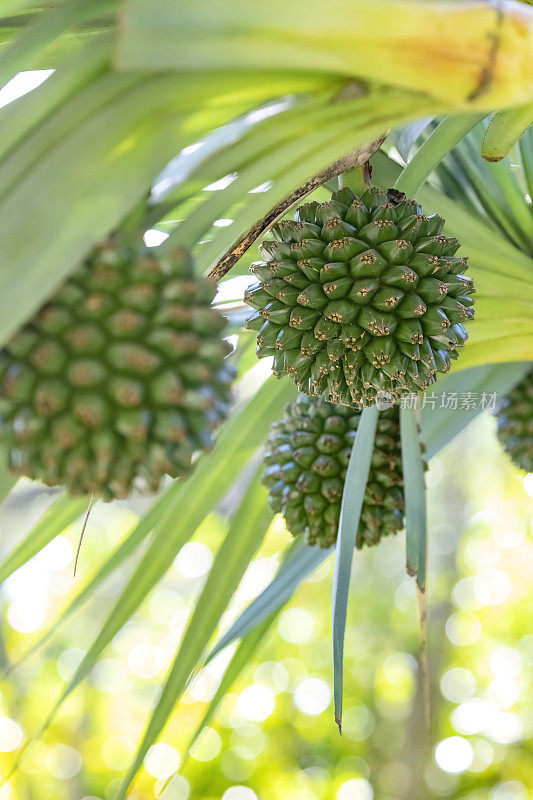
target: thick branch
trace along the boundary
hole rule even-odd
[[[219,281],[237,262],[254,243],[260,237],[281,217],[296,203],[327,181],[354,168],[364,165],[379,148],[385,139],[386,134],[365,146],[352,151],[318,173],[288,195],[271,209],[234,243],[230,249],[222,256],[210,270],[208,276]]]

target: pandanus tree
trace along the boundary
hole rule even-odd
[[[525,2],[394,0],[271,1],[63,0],[47,3],[6,0],[1,9],[0,79],[7,84],[20,70],[45,69],[52,73],[38,88],[0,110],[0,416],[2,497],[6,497],[20,474],[63,489],[45,516],[0,564],[4,580],[95,502],[109,502],[134,490],[159,491],[147,513],[67,606],[44,639],[85,602],[105,579],[138,554],[128,580],[87,652],[45,721],[43,730],[168,569],[177,553],[237,481],[242,494],[118,796],[124,798],[149,748],[156,741],[193,675],[228,644],[239,641],[206,720],[300,583],[327,557],[334,557],[333,626],[335,718],[341,726],[344,629],[353,551],[405,526],[407,570],[415,577],[425,615],[427,534],[424,465],[486,406],[443,402],[445,394],[503,398],[499,436],[523,470],[532,466],[533,246],[533,9]],[[218,623],[272,521],[264,480],[274,512],[281,512],[295,538],[271,583],[226,631]],[[214,300],[215,287],[250,270],[256,278],[244,295]],[[257,338],[257,356],[270,358],[274,375],[244,392]],[[256,462],[267,441],[264,465]]]

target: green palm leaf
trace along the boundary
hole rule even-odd
[[[17,482],[17,478],[7,467],[8,458],[4,448],[0,446],[0,504],[3,502]]]
[[[400,409],[400,423],[405,502],[406,532],[406,558],[408,574],[415,577],[420,592],[424,593],[426,589],[427,557],[427,526],[426,493],[423,458],[419,438],[419,432],[414,409],[405,407]]]
[[[101,35],[82,48],[82,59],[77,52],[70,57],[36,90],[27,94],[0,110],[0,118],[3,134],[0,144],[0,158],[5,159],[6,155],[15,146],[19,148],[34,128],[38,128],[48,116],[58,109],[70,98],[104,73],[109,71],[112,39],[110,35]],[[26,156],[20,157],[26,150],[19,150],[18,166],[26,164]],[[40,127],[39,132],[43,137],[46,133]],[[34,145],[40,137],[33,138]],[[28,158],[34,155],[28,151]]]
[[[531,101],[529,34],[533,28],[533,10],[504,0],[505,25],[499,36],[499,57],[493,68],[495,73],[488,84],[480,78],[479,53],[485,53],[495,30],[499,30],[497,12],[482,0],[443,7],[439,2],[418,3],[411,0],[373,0],[332,0],[327,6],[317,0],[310,0],[302,16],[300,0],[272,0],[268,5],[228,0],[222,5],[216,0],[205,0],[201,7],[191,1],[152,0],[149,6],[142,0],[126,0],[119,40],[117,60],[122,69],[204,69],[207,65],[222,68],[315,70],[391,83],[431,94],[455,105],[489,108],[501,103],[510,105]],[[516,69],[505,68],[507,57]]]
[[[215,450],[199,460],[193,474],[187,482],[177,482],[172,488],[172,501],[165,505],[156,526],[151,542],[72,678],[56,702],[40,730],[30,738],[20,753],[16,766],[28,745],[46,729],[65,700],[93,667],[105,647],[137,609],[149,592],[170,566],[182,545],[190,539],[201,522],[228,490],[244,465],[263,440],[269,425],[279,414],[283,405],[294,396],[295,389],[290,383],[278,382],[271,378],[265,382],[254,397],[223,426]],[[232,463],[233,470],[228,470],[227,463]]]
[[[125,797],[127,789],[141,765],[149,748],[159,736],[174,706],[178,702],[223,614],[229,601],[266,533],[271,521],[271,515],[266,502],[266,493],[261,484],[262,467],[255,475],[242,501],[216,557],[201,595],[197,602],[193,613],[144,735],[119,792],[119,798]]]
[[[289,548],[277,573],[271,582],[250,604],[217,642],[207,658],[206,663],[212,659],[226,647],[236,640],[244,636],[290,599],[301,582],[311,574],[326,558],[331,553],[332,549],[321,549],[317,547],[310,547],[304,542],[296,541]]]
[[[344,636],[346,624],[348,595],[356,538],[372,457],[374,441],[379,413],[375,406],[363,410],[357,429],[347,470],[342,500],[337,543],[335,553],[335,566],[332,601],[333,657],[335,719],[340,731],[342,719],[343,667]]]
[[[175,498],[171,487],[162,494],[129,534],[102,563],[93,576],[75,596],[49,627],[29,649],[11,667],[15,669],[47,642],[69,618],[87,602],[93,598],[100,585],[135,553],[144,540],[148,538],[155,526],[166,512]]]
[[[73,497],[63,494],[54,501],[39,521],[9,554],[0,562],[0,583],[25,563],[62,532],[88,509],[89,497]]]
[[[422,437],[426,447],[426,455],[429,460],[448,444],[480,414],[486,409],[494,410],[496,403],[520,381],[530,368],[530,363],[516,363],[493,365],[486,365],[452,373],[440,379],[435,389],[422,395],[421,402]],[[462,402],[470,395],[474,397],[474,403]]]
[[[36,16],[34,21],[21,32],[0,55],[0,83],[3,84],[19,71],[33,66],[36,57],[42,58],[43,53],[50,44],[70,28],[84,23],[88,20],[112,13],[116,8],[116,0],[65,0],[49,10]]]
[[[218,708],[224,697],[230,690],[233,684],[250,663],[256,652],[264,642],[267,634],[280,613],[282,606],[278,606],[270,615],[260,622],[240,639],[239,643],[223,675],[219,685],[202,718],[191,738],[186,748],[186,753],[190,750],[202,731],[216,714]]]

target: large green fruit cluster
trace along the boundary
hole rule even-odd
[[[509,455],[516,466],[528,472],[533,472],[533,367],[518,385],[504,398],[497,415],[498,437],[503,447]]]
[[[473,317],[472,280],[464,275],[468,259],[455,257],[460,242],[442,235],[444,220],[436,215],[425,217],[417,204],[395,190],[368,189],[359,197],[347,188],[333,194],[331,202],[304,204],[297,209],[294,221],[283,221],[272,227],[273,240],[261,243],[264,260],[251,266],[259,281],[246,292],[245,299],[256,311],[247,321],[247,327],[258,332],[257,356],[273,356],[273,371],[278,376],[290,374],[301,391],[347,405],[373,405],[377,392],[387,392],[395,398],[425,389],[436,380],[437,373],[447,372],[468,335],[463,323]]]
[[[342,497],[349,458],[361,415],[358,411],[343,405],[335,405],[321,399],[300,395],[297,402],[287,405],[284,418],[271,426],[264,459],[266,466],[263,480],[269,488],[269,500],[273,510],[284,515],[288,529],[294,535],[305,533],[309,544],[328,548],[336,541]],[[398,407],[380,412],[371,465],[356,541],[356,547],[377,544],[383,536],[396,532],[403,527],[404,500]]]
[[[10,467],[17,473],[53,485],[65,485],[72,494],[94,493],[105,500],[124,497],[134,488],[157,490],[164,475],[181,476],[189,472],[193,452],[210,445],[211,433],[228,412],[232,370],[223,362],[231,347],[220,337],[226,320],[210,306],[216,288],[209,281],[194,276],[189,255],[180,251],[165,255],[141,245],[116,238],[97,248],[28,324],[0,351],[0,437],[7,449]]]

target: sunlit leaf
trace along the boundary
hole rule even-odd
[[[255,598],[217,642],[206,662],[211,660],[227,646],[253,629],[277,609],[284,605],[290,599],[301,582],[313,572],[325,559],[332,552],[333,548],[325,549],[318,547],[312,547],[301,541],[296,541],[288,550],[276,575],[269,585]]]
[[[118,798],[124,798],[129,785],[140,767],[149,748],[160,734],[172,710],[182,694],[242,577],[252,558],[262,541],[271,521],[271,513],[266,502],[266,492],[261,484],[262,466],[252,480],[218,552],[200,597],[197,602],[164,685],[141,742],[119,792]]]
[[[458,114],[444,118],[431,134],[418,149],[411,160],[401,173],[396,182],[395,187],[406,194],[408,198],[415,198],[419,190],[435,167],[454,146],[483,118],[484,114]]]
[[[7,467],[7,454],[4,447],[0,447],[0,503],[2,503],[9,494],[17,482],[17,478]]]
[[[266,636],[281,610],[282,606],[279,607],[242,637],[224,673],[220,683],[203,716],[195,731],[190,739],[186,750],[189,751],[205,726],[207,726],[216,713],[218,708],[224,697],[230,690],[235,681],[251,662],[256,652],[265,641]]]
[[[400,424],[405,503],[406,547],[407,574],[415,577],[420,591],[425,593],[426,587],[427,559],[427,522],[425,470],[420,441],[415,409],[406,406],[400,408]]]
[[[191,76],[185,83],[179,76],[165,75],[140,78],[136,75],[105,75],[77,94],[23,144],[23,152],[13,150],[0,168],[0,187],[4,190],[14,186],[0,204],[0,249],[3,255],[0,273],[0,338],[5,339],[52,291],[77,264],[93,244],[107,235],[144,194],[157,174],[179,148],[241,110],[275,94],[318,84],[318,80],[304,77],[298,80],[275,76],[262,81],[254,74],[236,75],[203,73]],[[207,114],[191,118],[184,129],[185,121],[198,105],[217,97]],[[41,186],[47,186],[47,202],[42,204]],[[61,237],[56,233],[61,224]]]
[[[409,0],[398,0],[391,5],[390,0],[331,0],[327,5],[316,0],[310,0],[302,16],[300,0],[271,0],[269,4],[243,3],[239,0],[205,0],[201,6],[191,0],[153,0],[148,7],[143,0],[125,0],[118,50],[118,64],[125,69],[140,68],[156,70],[220,67],[332,71],[338,74],[389,82],[431,94],[457,106],[472,105],[489,109],[501,103],[509,106],[530,100],[530,33],[533,28],[533,9],[504,0],[505,23],[500,30],[494,9],[481,0],[444,6],[439,2],[420,3]],[[485,53],[496,28],[499,32],[497,57],[490,83],[480,77],[480,53]]]
[[[372,457],[375,434],[378,421],[379,411],[374,406],[363,410],[357,429],[347,470],[342,500],[337,543],[335,551],[335,567],[332,600],[332,620],[334,687],[335,719],[340,731],[342,720],[343,670],[344,637],[346,625],[348,594],[357,533]]]
[[[245,464],[263,440],[269,425],[280,413],[285,403],[293,398],[295,391],[291,382],[280,381],[270,378],[248,402],[223,426],[214,451],[200,459],[191,477],[185,482],[177,482],[172,488],[172,501],[161,510],[151,542],[103,624],[96,638],[89,648],[73,676],[53,707],[39,731],[27,741],[20,753],[17,763],[30,743],[46,729],[65,700],[93,667],[105,647],[137,609],[150,591],[170,566],[181,547],[193,536],[198,526],[229,489]]]
[[[432,458],[481,413],[486,410],[494,412],[502,397],[506,394],[517,384],[530,368],[530,364],[517,362],[507,364],[482,366],[456,372],[441,378],[433,389],[421,396],[421,412],[423,439],[428,460]]]
[[[88,508],[89,497],[71,497],[67,495],[61,495],[51,505],[39,521],[26,536],[3,560],[0,564],[0,582],[4,581],[7,577],[24,564],[76,520]]]
[[[102,583],[129,559],[151,532],[173,500],[173,492],[169,489],[156,500],[150,511],[149,509],[134,528],[110,555],[106,556],[93,576],[75,596],[49,627],[27,651],[12,666],[13,670],[22,663],[39,648],[44,645],[75,612],[94,597]]]
[[[59,36],[73,26],[83,24],[88,20],[116,11],[116,0],[65,0],[43,13],[38,15],[9,46],[3,49],[0,55],[0,84],[4,83],[21,70],[31,67],[36,57],[41,57],[44,50]]]

